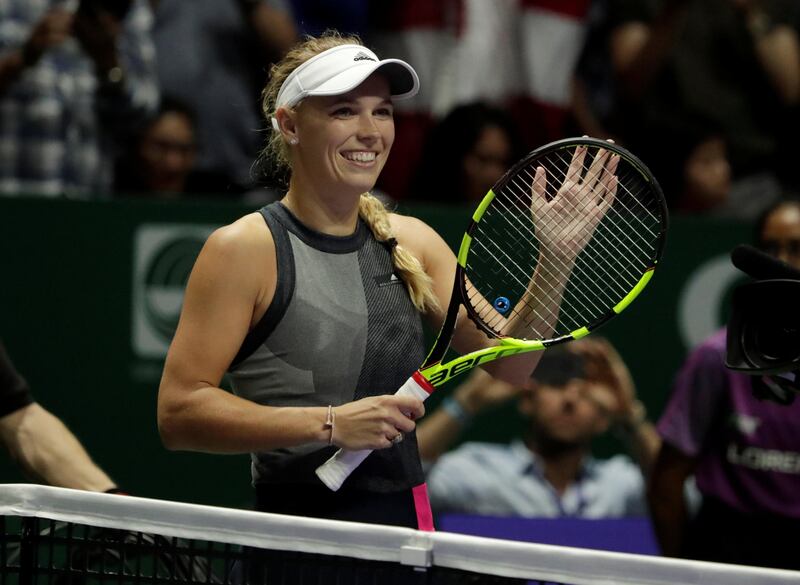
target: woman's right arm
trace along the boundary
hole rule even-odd
[[[331,431],[325,425],[327,407],[273,407],[256,404],[219,388],[219,384],[251,326],[256,323],[272,298],[277,276],[274,243],[260,216],[252,214],[212,234],[198,257],[187,286],[180,321],[167,356],[158,396],[158,428],[165,446],[170,449],[225,453],[239,453],[270,450],[310,443],[327,444]],[[402,414],[407,410],[415,419],[423,414],[421,402],[406,397],[382,396],[368,398],[336,407],[334,444],[350,449],[387,448],[398,432],[408,432],[414,428],[414,421]]]
[[[187,285],[181,317],[167,356],[158,396],[158,426],[164,445],[170,449],[231,453],[256,451],[327,440],[324,408],[270,408],[245,400],[219,388],[219,383],[236,354],[253,321],[260,301],[268,304],[274,290],[276,276],[274,243],[261,218],[251,215],[216,231],[209,238],[198,257]]]

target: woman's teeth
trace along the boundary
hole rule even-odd
[[[372,162],[375,160],[376,154],[375,152],[353,151],[343,153],[343,155],[346,159],[357,162]]]

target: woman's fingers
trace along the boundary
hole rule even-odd
[[[584,185],[588,185],[589,189],[589,193],[593,193],[596,186],[602,179],[603,172],[606,168],[612,153],[606,150],[602,150],[602,152],[598,150],[587,172],[583,182]]]
[[[372,449],[387,448],[401,441],[397,436],[414,431],[416,425],[415,420],[424,415],[425,410],[422,401],[412,396],[400,396],[385,395],[366,398],[336,407],[337,444],[348,449]]]
[[[569,181],[576,183],[580,181],[581,176],[587,151],[587,147],[582,145],[576,148],[573,154],[571,162],[564,179],[565,183]]]
[[[615,197],[618,184],[618,180],[616,173],[618,168],[620,157],[616,154],[611,156],[597,184],[602,187],[598,193],[600,200],[598,203],[605,207],[609,207],[613,202]]]

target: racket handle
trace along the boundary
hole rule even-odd
[[[351,451],[340,448],[334,455],[316,469],[316,474],[325,485],[332,491],[337,491],[349,476],[364,460],[373,451],[368,449]],[[415,372],[394,395],[403,396],[413,396],[423,401],[429,396],[432,389],[419,374]]]

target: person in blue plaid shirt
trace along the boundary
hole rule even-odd
[[[128,132],[157,107],[159,97],[155,71],[155,50],[151,39],[152,13],[146,0],[0,0],[0,195],[28,195],[82,197],[103,196],[111,191],[113,159]]]

